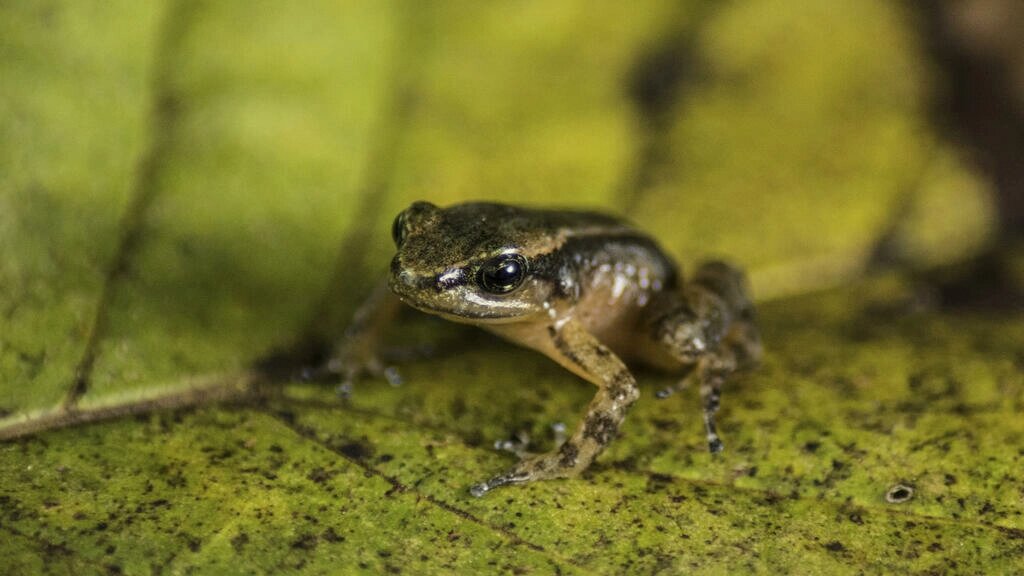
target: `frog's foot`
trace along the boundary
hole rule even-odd
[[[528,432],[526,430],[515,433],[513,438],[509,439],[499,439],[494,442],[494,448],[497,450],[514,454],[521,459],[530,459],[538,454],[529,451],[532,440]],[[560,448],[567,440],[567,430],[565,424],[561,422],[556,422],[550,426],[554,440],[554,444],[556,449]]]
[[[567,429],[566,425],[562,422],[557,422],[551,425],[551,429],[553,434],[555,447],[556,449],[560,449],[564,445],[568,438]]]
[[[560,449],[544,454],[532,456],[522,460],[508,472],[493,477],[488,480],[471,486],[470,493],[476,497],[480,497],[496,488],[509,485],[526,483],[541,480],[572,477],[577,475],[586,467],[577,457],[574,449],[566,447],[575,447],[570,443],[564,443]]]
[[[531,443],[531,439],[529,435],[526,431],[521,431],[516,433],[512,439],[499,439],[494,442],[494,448],[497,450],[514,454],[523,460],[534,455],[527,450]]]
[[[655,397],[660,400],[666,399],[677,393],[683,392],[690,387],[691,381],[690,377],[687,377],[680,380],[675,384],[671,386],[668,386],[656,392]]]
[[[557,357],[567,365],[579,367],[585,377],[598,386],[598,391],[571,437],[553,451],[523,460],[510,471],[473,486],[470,491],[474,496],[481,496],[493,489],[507,485],[547,479],[579,476],[617,435],[628,408],[640,397],[635,379],[619,358],[575,320],[569,320],[559,328],[554,326],[548,327],[553,346],[562,355]]]
[[[340,376],[340,382],[336,388],[337,394],[343,398],[347,398],[351,396],[356,381],[363,376],[385,379],[392,386],[400,386],[403,382],[401,375],[396,367],[383,363],[377,356],[359,359],[350,357],[339,356],[330,360],[325,366],[325,370],[330,374]]]

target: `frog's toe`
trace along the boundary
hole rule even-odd
[[[480,497],[496,488],[513,484],[527,482],[533,479],[530,472],[521,469],[518,467],[509,472],[493,477],[486,481],[475,484],[470,487],[470,493],[475,497]]]
[[[660,400],[666,399],[674,395],[674,394],[682,392],[689,388],[691,381],[689,378],[684,378],[673,385],[668,386],[656,392],[655,397]]]
[[[666,399],[672,396],[676,392],[675,388],[671,387],[667,387],[659,390],[655,393],[656,398],[660,400]]]
[[[385,379],[394,386],[400,385],[402,381],[398,371],[394,367],[386,366],[376,357],[361,358],[353,356],[347,357],[341,356],[330,359],[325,365],[324,372],[340,378],[340,382],[335,389],[338,395],[343,398],[347,398],[351,396],[356,382],[363,377],[367,376]]]
[[[405,382],[399,370],[394,366],[388,366],[382,369],[382,375],[389,384],[394,387],[399,387]]]
[[[522,431],[515,434],[514,438],[510,439],[499,439],[494,442],[494,448],[497,450],[514,454],[522,459],[534,456],[528,450],[531,443],[531,438],[527,432]]]
[[[343,381],[335,388],[335,392],[337,396],[343,399],[347,399],[350,398],[354,389],[354,385],[352,381]]]
[[[565,443],[562,448],[556,451],[537,455],[532,455],[523,459],[507,473],[496,476],[486,481],[473,485],[470,490],[473,495],[479,497],[496,488],[513,484],[518,484],[550,479],[574,477],[586,467],[582,460],[577,459],[578,451],[571,449],[567,450],[564,446],[573,446]]]

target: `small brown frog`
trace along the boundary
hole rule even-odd
[[[742,272],[723,262],[704,263],[686,283],[671,260],[651,238],[617,218],[593,212],[533,209],[492,203],[464,203],[445,208],[417,201],[395,218],[392,233],[398,251],[391,264],[388,286],[397,298],[414,308],[458,322],[477,325],[517,344],[539,351],[599,388],[574,433],[553,452],[523,458],[513,469],[470,488],[476,497],[503,485],[574,476],[585,470],[616,435],[626,413],[639,396],[637,382],[623,361],[638,361],[657,368],[695,375],[700,385],[707,442],[712,454],[724,449],[714,425],[722,384],[733,371],[755,365],[761,356],[760,338]],[[334,362],[347,387],[361,373],[395,378],[375,354],[384,327],[396,312],[397,300],[382,288],[358,311]]]

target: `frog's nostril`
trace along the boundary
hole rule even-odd
[[[416,285],[416,277],[408,272],[393,269],[389,281],[390,286],[393,291],[400,294],[413,292]]]
[[[406,271],[402,271],[398,276],[399,283],[405,287],[410,288],[415,288],[417,284],[416,280],[416,276]]]

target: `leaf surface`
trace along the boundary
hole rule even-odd
[[[484,4],[476,2],[24,2],[0,6],[0,386],[0,437],[21,437],[0,443],[0,571],[14,573],[355,572],[470,573],[777,572],[830,573],[1022,570],[1024,543],[1023,323],[1019,314],[950,313],[920,305],[920,290],[895,277],[858,280],[883,237],[910,267],[948,263],[976,251],[988,232],[991,212],[984,183],[930,127],[925,116],[928,69],[906,13],[885,2],[645,2],[597,10],[584,1]],[[384,272],[392,249],[387,231],[395,213],[417,198],[446,204],[468,199],[596,207],[623,213],[654,234],[686,267],[707,256],[727,256],[749,269],[761,304],[767,354],[764,366],[729,383],[719,421],[728,450],[716,459],[705,451],[694,390],[660,401],[652,394],[674,377],[639,370],[644,394],[615,443],[581,479],[516,487],[473,500],[467,486],[513,464],[492,443],[526,432],[540,449],[550,445],[552,424],[574,425],[593,390],[542,356],[414,315],[391,328],[393,342],[444,342],[440,356],[403,366],[407,386],[365,381],[345,403],[328,386],[276,375],[271,387],[253,384],[266,358],[337,338],[347,318]]]

